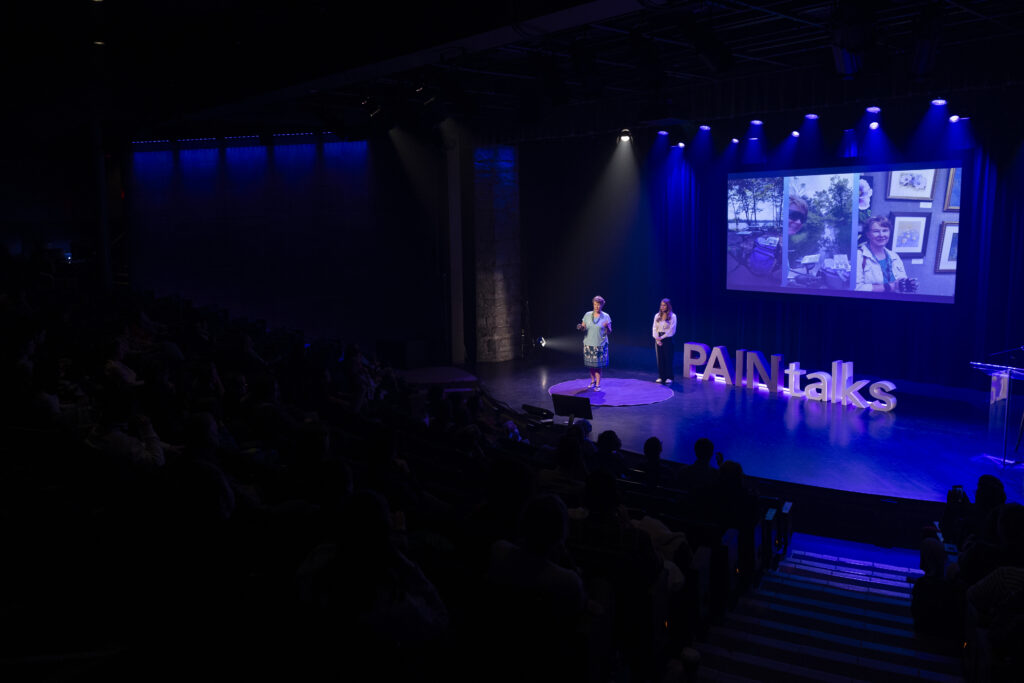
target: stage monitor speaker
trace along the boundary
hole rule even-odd
[[[570,417],[569,424],[571,425],[575,418],[593,419],[590,399],[588,397],[557,394],[551,395],[555,415]]]

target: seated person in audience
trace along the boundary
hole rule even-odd
[[[711,488],[709,499],[714,520],[728,528],[745,529],[755,522],[759,507],[758,495],[747,487],[741,465],[734,461],[722,461],[719,467],[717,480]]]
[[[1003,483],[994,475],[984,474],[979,477],[976,490],[975,502],[971,502],[962,487],[952,487],[947,495],[947,503],[942,517],[941,526],[945,541],[954,544],[960,549],[971,536],[982,537],[990,541],[994,541],[997,510],[1006,502],[1006,495]]]
[[[481,501],[469,514],[463,525],[461,548],[466,564],[482,573],[486,568],[492,544],[499,539],[511,540],[517,538],[520,518],[526,505],[536,493],[536,476],[531,468],[521,460],[510,457],[497,457],[487,464],[483,479],[483,493]]]
[[[1024,507],[1016,503],[1002,505],[996,512],[996,532],[993,538],[985,534],[979,534],[971,537],[966,541],[958,559],[955,576],[967,587],[975,584],[997,568],[1007,566],[1024,566]]]
[[[240,405],[242,418],[246,425],[245,433],[254,435],[265,448],[273,449],[283,454],[290,454],[301,438],[302,431],[314,423],[312,416],[302,416],[281,400],[277,379],[271,374],[266,373],[254,375],[249,384],[249,392]]]
[[[574,422],[573,426],[569,428],[568,433],[572,434],[579,439],[581,447],[581,451],[585,461],[589,461],[596,451],[596,445],[590,438],[593,428],[590,422],[585,419],[579,419]]]
[[[719,472],[711,466],[712,458],[715,454],[713,441],[706,438],[700,438],[694,443],[695,462],[679,469],[677,477],[677,484],[680,489],[692,492],[699,492],[709,490],[716,484]],[[716,461],[720,466],[724,459],[721,453],[717,453]]]
[[[581,451],[580,443],[577,437],[571,434],[566,434],[560,439],[556,454],[556,467],[552,469],[542,469],[537,476],[537,484],[539,491],[560,496],[566,504],[575,507],[582,501],[584,486],[587,475],[587,469]]]
[[[564,546],[568,531],[567,511],[563,502],[556,495],[546,494],[533,499],[526,506],[520,524],[520,537],[518,545],[501,539],[492,546],[490,566],[487,577],[491,584],[498,587],[511,587],[540,598],[548,617],[555,618],[569,626],[583,611],[585,599],[582,583],[578,572],[563,566],[571,561]]]
[[[924,572],[924,576],[918,578],[913,585],[911,608],[915,630],[922,633],[939,637],[958,638],[963,626],[963,586],[958,582],[946,577],[947,555],[944,546],[937,538],[927,537],[922,541],[920,567]]]
[[[607,430],[598,435],[596,452],[591,461],[592,465],[589,469],[594,470],[602,469],[608,471],[618,478],[622,476],[628,468],[619,451],[623,446],[615,431]]]
[[[143,386],[144,382],[140,379],[135,371],[124,363],[125,355],[127,351],[127,341],[122,337],[116,337],[108,346],[106,359],[104,367],[104,377],[108,385],[120,388],[128,387],[134,388]]]
[[[500,681],[547,680],[572,681],[571,674],[585,667],[579,655],[584,651],[574,639],[586,602],[583,584],[564,546],[567,532],[566,507],[556,495],[543,495],[528,502],[521,520],[519,545],[502,540],[493,545],[486,579],[488,590],[480,606],[486,613],[477,627],[484,639],[480,648],[495,668],[487,673],[486,679]]]
[[[656,437],[652,436],[645,441],[643,449],[645,458],[644,471],[644,480],[648,486],[654,488],[670,484],[674,476],[674,472],[662,461],[663,443]]]
[[[648,680],[656,658],[650,647],[655,641],[651,615],[668,609],[668,574],[665,561],[655,548],[650,535],[634,525],[624,507],[620,505],[614,476],[604,471],[597,471],[588,476],[584,509],[573,510],[570,530],[569,549],[582,570],[588,590],[595,589],[591,597],[602,605],[609,597],[613,616],[613,638],[623,653],[631,670],[636,672],[637,680]],[[602,587],[611,594],[601,595]]]
[[[165,463],[165,452],[164,445],[154,430],[149,418],[134,411],[132,399],[128,394],[127,388],[106,390],[103,394],[99,419],[85,441],[89,446],[115,459],[132,465],[148,467],[162,467]]]
[[[649,535],[632,524],[628,513],[620,503],[615,479],[609,472],[597,471],[588,475],[584,497],[584,507],[570,510],[570,548],[581,567],[587,572],[584,558],[576,554],[577,547],[588,557],[602,565],[589,568],[616,580],[626,581],[633,587],[649,587],[661,574],[664,563],[655,550]]]
[[[436,589],[417,564],[408,559],[397,544],[395,520],[384,497],[372,491],[356,491],[348,500],[341,515],[336,543],[322,546],[312,553],[299,571],[300,583],[305,586],[302,592],[312,608],[325,612],[332,627],[341,629],[340,635],[350,638],[349,645],[359,644],[370,649],[365,651],[354,647],[351,652],[398,652],[435,643],[448,631],[448,612]]]

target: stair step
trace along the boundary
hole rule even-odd
[[[778,590],[761,587],[752,596],[762,598],[771,604],[780,604],[784,603],[816,610],[822,613],[843,615],[856,617],[872,623],[881,623],[901,626],[912,627],[914,619],[908,614],[900,614],[872,609],[858,605],[864,600],[857,600],[855,604],[848,604],[816,597],[811,597],[784,590]]]
[[[891,587],[881,587],[871,582],[860,581],[855,577],[848,576],[822,575],[816,573],[791,569],[787,572],[785,567],[780,567],[778,574],[795,577],[805,582],[842,589],[850,591],[892,598],[900,599],[909,605],[911,595],[909,590],[895,590]]]
[[[740,613],[787,623],[797,623],[813,626],[829,632],[840,632],[848,634],[856,631],[867,639],[876,640],[883,638],[887,640],[891,638],[913,640],[914,634],[912,627],[905,625],[894,626],[872,623],[857,615],[845,616],[830,614],[824,610],[813,609],[785,604],[778,600],[760,599],[760,593],[741,600],[743,609]]]
[[[707,642],[696,645],[702,656],[697,680],[745,683],[752,681],[933,681],[944,683],[963,682],[961,655],[950,643],[924,638],[916,634],[910,611],[913,581],[923,573],[918,569],[893,563],[875,562],[794,549],[774,571],[765,572],[757,589],[740,599],[735,611],[725,615],[723,622],[710,628]],[[900,563],[911,559],[907,553],[896,554]],[[886,558],[876,552],[865,556]]]
[[[796,563],[784,563],[779,566],[778,571],[786,573],[808,576],[813,576],[825,578],[830,577],[848,582],[854,585],[859,585],[884,588],[891,591],[908,592],[912,589],[912,585],[904,579],[900,580],[895,580],[847,570],[826,568]]]
[[[785,670],[784,667],[795,667],[800,670],[795,675],[820,680],[848,680],[851,675],[860,679],[876,681],[882,678],[897,680],[923,679],[945,683],[960,682],[963,678],[952,673],[887,661],[871,656],[863,656],[815,646],[790,642],[767,636],[723,627],[712,627],[711,632],[714,642],[709,644],[725,650],[732,658],[740,655],[760,657],[764,661],[775,662],[774,670]],[[704,647],[698,645],[703,657]],[[871,655],[879,654],[872,650]]]
[[[740,675],[711,668],[702,663],[697,671],[697,682],[720,683],[759,683],[767,679],[762,677],[758,678],[750,678]]]
[[[881,582],[887,581],[892,582],[896,585],[909,585],[908,576],[918,576],[904,573],[900,573],[868,566],[851,566],[810,559],[798,558],[789,558],[782,562],[780,566],[788,566],[805,568],[810,571],[818,570],[824,573],[830,573],[847,574],[875,579]]]
[[[740,676],[763,682],[783,681],[787,683],[809,682],[838,683],[860,683],[859,679],[855,679],[845,675],[839,675],[785,662],[744,651],[738,651],[708,643],[697,646],[702,655],[702,663],[698,673],[705,671],[705,663],[738,671]]]
[[[804,626],[772,619],[736,614],[726,616],[726,624],[740,632],[759,634],[768,637],[782,639],[787,642],[799,643],[852,655],[864,655],[893,663],[909,665],[919,662],[933,670],[958,669],[960,660],[946,655],[918,649],[911,633],[908,637],[898,638],[888,637],[854,628],[849,628],[843,633],[823,629],[819,623]]]
[[[794,550],[790,552],[790,557],[806,558],[810,560],[829,562],[853,566],[872,567],[884,571],[908,575],[923,575],[923,571],[918,568],[894,565],[885,563],[879,563],[816,553],[807,551]]]
[[[855,606],[869,606],[873,609],[901,615],[909,614],[910,600],[903,596],[896,597],[883,595],[858,588],[853,590],[848,586],[836,586],[829,580],[810,577],[801,577],[789,574],[771,572],[763,575],[761,585],[782,592]]]

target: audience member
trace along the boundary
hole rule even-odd
[[[708,491],[716,484],[718,477],[718,471],[711,466],[712,458],[715,454],[713,441],[706,438],[700,438],[694,443],[695,462],[679,469],[677,477],[678,488],[695,493],[700,493]],[[719,464],[725,460],[719,452],[716,458]]]
[[[670,483],[674,473],[669,467],[662,462],[661,458],[663,447],[661,440],[653,436],[646,440],[643,447],[644,461],[644,481],[650,488],[656,488]]]
[[[565,503],[574,507],[581,503],[587,474],[587,470],[582,453],[579,439],[574,434],[566,434],[560,439],[556,453],[556,466],[551,469],[543,469],[538,472],[537,479],[537,486],[540,491],[560,496]]]
[[[961,548],[968,539],[973,536],[993,541],[995,535],[996,511],[1007,500],[1003,482],[993,475],[984,474],[979,477],[976,489],[975,502],[971,502],[963,488],[958,486],[951,488],[947,495],[947,503],[941,522],[941,527],[945,541]]]
[[[610,472],[617,478],[622,476],[628,468],[619,451],[623,446],[616,432],[607,430],[599,434],[596,444],[596,451],[592,459],[590,470],[604,470]]]

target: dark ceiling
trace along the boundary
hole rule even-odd
[[[345,3],[299,0],[271,5],[233,0],[73,1],[60,13],[40,2],[19,10],[23,22],[9,23],[8,85],[17,96],[9,113],[36,130],[76,127],[93,111],[109,135],[124,137],[212,135],[328,129],[352,138],[395,123],[429,126],[448,115],[495,139],[517,140],[589,133],[619,126],[726,119],[747,115],[841,107],[870,100],[881,103],[943,95],[962,108],[985,106],[1015,97],[1022,83],[1018,45],[1024,38],[1024,4],[1018,0],[771,1],[765,2],[650,0],[455,2],[444,4]]]

